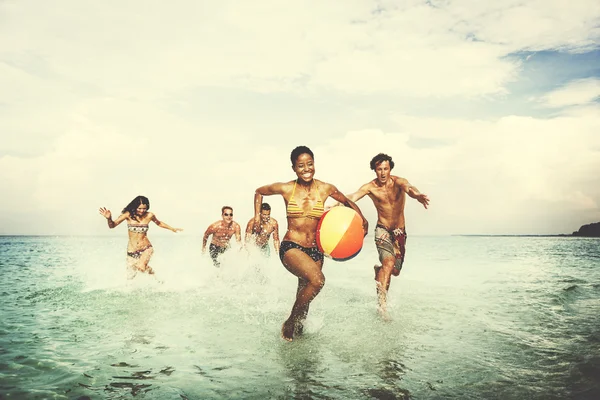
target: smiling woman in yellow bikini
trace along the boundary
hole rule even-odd
[[[313,153],[307,146],[298,146],[291,153],[292,168],[298,179],[287,182],[269,184],[256,189],[254,200],[255,218],[255,227],[260,227],[260,213],[263,196],[279,194],[283,197],[286,205],[288,229],[280,245],[280,258],[285,268],[298,278],[298,287],[294,304],[289,317],[283,324],[281,333],[285,340],[292,341],[295,335],[301,334],[303,329],[303,323],[308,313],[310,304],[320,291],[325,283],[325,278],[322,271],[324,257],[317,247],[316,240],[316,231],[318,222],[324,211],[324,203],[327,198],[331,197],[344,205],[353,209],[359,213],[363,219],[363,226],[366,234],[368,230],[368,224],[358,207],[333,185],[325,182],[314,179],[315,170]]]
[[[122,214],[113,222],[111,211],[102,206],[99,210],[100,214],[106,218],[108,223],[108,227],[112,229],[117,226],[126,219],[127,223],[129,240],[127,251],[127,278],[132,280],[139,271],[153,275],[153,270],[148,264],[154,250],[147,236],[147,232],[151,221],[160,227],[174,232],[183,231],[179,228],[173,228],[167,224],[158,220],[154,213],[149,212],[150,204],[148,198],[141,196],[137,196],[122,210]]]

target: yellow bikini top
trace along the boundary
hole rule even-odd
[[[295,199],[294,195],[297,182],[295,181],[293,191],[287,206],[287,218],[296,218],[305,217],[309,218],[320,219],[324,212],[324,205],[317,189],[317,200],[311,210],[305,213],[299,206]]]

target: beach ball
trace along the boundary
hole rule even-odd
[[[332,208],[324,213],[320,219],[317,228],[316,239],[318,247],[321,252],[337,261],[345,261],[350,259],[357,255],[362,248],[364,235],[364,231],[362,225],[362,219],[357,212],[350,208],[340,206]]]

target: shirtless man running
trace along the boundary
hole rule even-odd
[[[212,233],[212,238],[209,248],[209,252],[215,267],[220,267],[220,263],[217,258],[223,253],[229,249],[229,244],[231,237],[235,234],[237,242],[241,245],[241,229],[239,224],[233,220],[233,208],[225,205],[222,209],[222,219],[213,223],[209,226],[204,234],[202,248],[202,253],[206,253],[206,246],[208,238]]]
[[[405,254],[405,246],[407,237],[405,226],[404,208],[407,195],[415,199],[427,208],[429,204],[429,197],[421,192],[414,186],[409,183],[407,179],[391,175],[391,171],[394,167],[394,163],[391,157],[386,154],[381,153],[372,158],[370,165],[371,169],[377,174],[375,179],[363,185],[354,193],[346,197],[355,202],[367,195],[373,202],[378,214],[378,219],[375,231],[375,243],[378,251],[381,264],[375,266],[375,279],[377,283],[378,311],[383,318],[389,318],[387,312],[387,295],[392,275],[398,276],[402,268]]]
[[[273,237],[273,244],[275,249],[275,253],[279,254],[280,241],[279,237],[278,224],[277,220],[271,217],[271,206],[267,203],[261,203],[260,220],[260,225],[256,224],[254,218],[251,218],[248,222],[246,228],[245,241],[246,245],[251,244],[255,245],[261,252],[264,256],[270,256],[269,239],[272,233]]]

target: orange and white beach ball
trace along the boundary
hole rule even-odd
[[[362,219],[357,212],[350,208],[338,206],[329,210],[322,215],[317,227],[316,239],[319,250],[336,261],[345,261],[350,259],[357,255],[362,248],[364,236],[364,231],[362,225]]]

